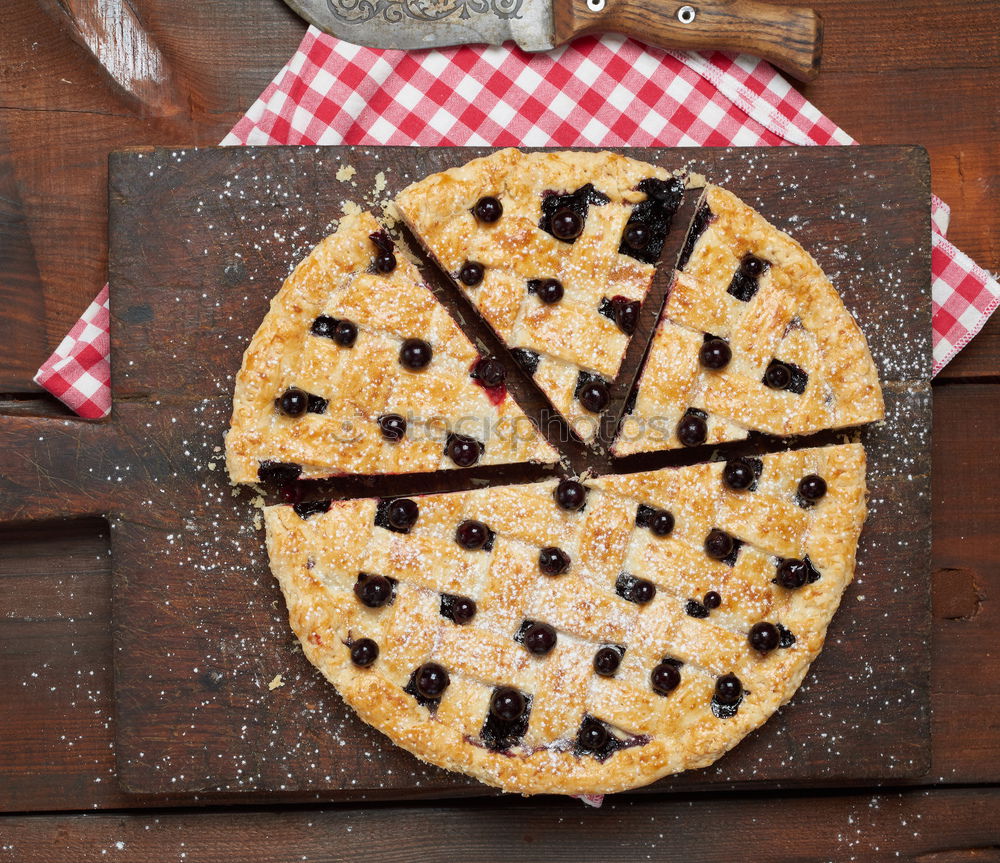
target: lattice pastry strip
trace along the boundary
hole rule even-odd
[[[508,149],[424,179],[404,190],[395,201],[410,229],[515,353],[553,404],[585,440],[594,437],[599,413],[607,406],[607,386],[617,374],[684,185],[662,169],[610,153],[524,152]]]
[[[632,408],[623,421],[613,449],[616,455],[742,439],[752,430],[784,436],[862,424],[883,418],[884,408],[877,373],[863,334],[819,266],[797,242],[772,226],[729,191],[709,185],[703,197],[639,379]]]
[[[254,482],[259,478],[291,479],[347,473],[369,474],[410,472],[525,461],[554,462],[558,457],[505,390],[503,364],[483,358],[423,283],[415,266],[391,241],[371,215],[344,216],[336,233],[322,241],[286,280],[246,352],[237,381],[232,422],[225,442],[230,475],[236,482]]]
[[[860,445],[844,445],[634,474],[491,488],[411,499],[350,501],[266,508],[268,552],[305,655],[333,682],[362,718],[423,759],[519,792],[599,793],[634,787],[666,774],[711,763],[791,697],[822,645],[827,626],[854,571],[854,554],[865,513],[864,452]]]

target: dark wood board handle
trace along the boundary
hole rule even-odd
[[[639,0],[589,0],[554,0],[554,42],[559,45],[585,34],[597,32],[617,32],[663,48],[686,50],[726,49],[750,53],[769,61],[798,80],[809,81],[819,72],[823,30],[822,19],[812,9],[742,0]]]
[[[49,417],[0,415],[0,524],[106,514],[112,507],[114,498],[128,478],[114,429],[111,423]]]

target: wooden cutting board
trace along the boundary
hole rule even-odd
[[[109,422],[0,417],[0,522],[100,513],[112,527],[118,774],[124,790],[137,793],[229,793],[245,791],[336,799],[488,793],[485,787],[421,763],[357,720],[302,655],[287,625],[283,600],[268,569],[253,491],[229,486],[221,449],[241,354],[290,268],[332,228],[345,206],[379,207],[411,181],[489,151],[475,148],[264,148],[126,151],[111,156],[110,213],[114,414]],[[917,147],[627,150],[619,152],[669,168],[688,168],[728,187],[802,242],[829,274],[865,330],[885,384],[888,419],[861,434],[869,451],[871,514],[862,537],[857,577],[831,627],[826,648],[792,703],[712,768],[661,781],[656,789],[838,784],[919,776],[929,767],[930,365],[929,171],[927,154]],[[443,482],[390,479],[387,494],[441,487]],[[334,482],[333,494],[373,494],[373,481]]]

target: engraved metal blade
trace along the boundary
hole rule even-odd
[[[284,0],[288,5],[309,22],[321,29],[353,44],[385,49],[424,49],[463,44],[499,44],[512,40],[526,51],[541,51],[553,48],[552,0]]]

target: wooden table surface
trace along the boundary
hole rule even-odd
[[[0,861],[119,860],[382,860],[712,860],[754,855],[762,859],[1000,861],[1000,485],[1000,319],[998,315],[941,375],[934,386],[932,765],[927,777],[896,787],[814,791],[621,796],[594,812],[574,801],[495,798],[398,804],[276,807],[266,799],[215,801],[130,798],[118,789],[114,770],[108,536],[102,520],[70,521],[0,530],[0,811]],[[279,0],[4,0],[0,42],[0,386],[0,413],[63,415],[65,410],[30,381],[34,372],[106,278],[106,156],[125,144],[216,144],[295,49],[305,27]],[[923,144],[931,153],[934,189],[954,209],[949,237],[987,269],[1000,270],[1000,6],[993,0],[812,0],[827,22],[823,72],[804,94],[863,143]]]

